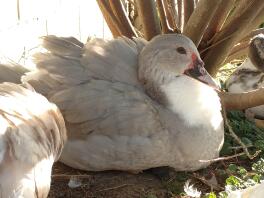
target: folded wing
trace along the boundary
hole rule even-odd
[[[99,80],[91,80],[90,82],[61,91],[53,95],[50,100],[58,105],[63,114],[68,126],[69,131],[72,136],[84,137],[90,134],[94,135],[98,134],[106,136],[112,134],[128,136],[148,136],[153,133],[158,134],[159,131],[162,131],[162,127],[159,119],[158,112],[150,98],[144,93],[136,87],[117,82],[115,83],[111,83],[107,81]],[[127,129],[131,129],[128,132]]]

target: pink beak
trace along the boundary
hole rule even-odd
[[[185,74],[200,81],[214,88],[215,89],[219,90],[219,86],[215,83],[213,79],[210,75],[206,70],[204,67],[204,65],[203,61],[199,59],[196,55],[193,54],[193,64],[192,64],[184,71],[184,75]]]

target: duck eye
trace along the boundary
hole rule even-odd
[[[179,47],[176,49],[178,53],[183,54],[187,54],[186,50],[184,49],[186,48],[180,47]]]

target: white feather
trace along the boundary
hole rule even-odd
[[[166,95],[169,101],[170,108],[175,112],[173,113],[179,114],[187,125],[196,127],[199,126],[204,126],[209,125],[213,126],[216,131],[222,126],[223,120],[221,112],[221,106],[220,99],[217,93],[210,87],[202,83],[197,83],[197,80],[191,78],[187,76],[182,76],[177,78],[168,84],[163,85],[162,89]],[[201,111],[203,113],[201,116]]]

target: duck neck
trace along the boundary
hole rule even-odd
[[[182,75],[158,87],[163,95],[163,102],[163,106],[164,105],[173,112],[181,117],[188,126],[192,126],[209,125],[216,129],[220,126],[223,120],[222,118],[220,98],[214,89],[196,80],[185,75]]]
[[[176,77],[169,72],[167,72],[164,70],[157,69],[159,68],[155,66],[151,67],[144,67],[144,66],[140,68],[139,73],[139,79],[148,95],[154,100],[161,104],[166,104],[166,98],[164,94],[162,89],[162,85],[167,84],[174,80]]]

